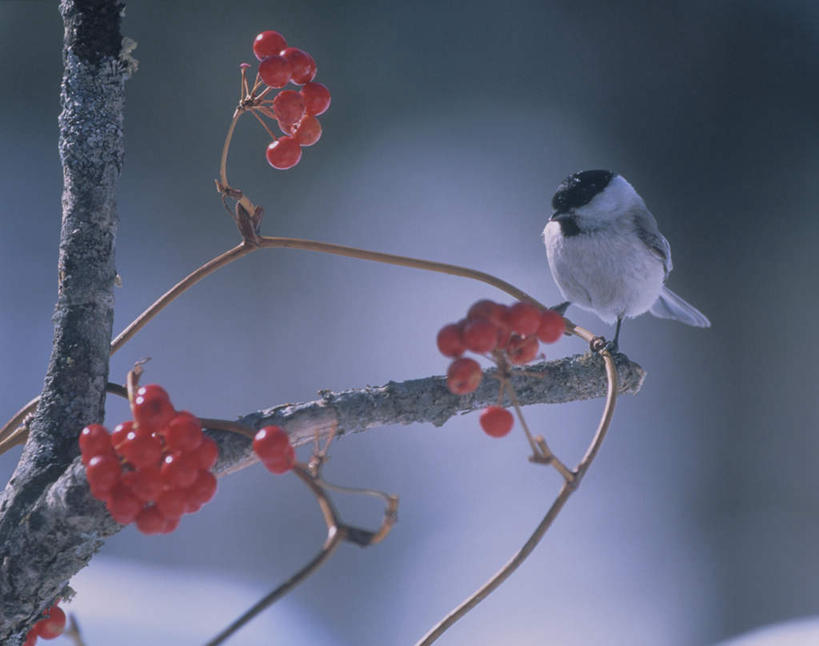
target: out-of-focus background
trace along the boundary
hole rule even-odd
[[[819,238],[819,3],[803,1],[573,2],[161,2],[154,0],[129,4],[122,32],[138,42],[139,70],[127,85],[126,156],[119,197],[117,332],[178,278],[238,239],[213,187],[222,140],[237,98],[239,62],[252,61],[251,40],[262,29],[276,29],[313,54],[334,98],[321,139],[290,172],[274,171],[263,160],[267,138],[250,117],[241,122],[230,158],[230,180],[266,208],[265,233],[313,238],[467,265],[501,276],[546,302],[558,302],[540,238],[554,187],[571,171],[610,167],[629,179],[645,199],[675,251],[670,286],[711,316],[712,330],[699,330],[645,316],[625,324],[621,347],[649,373],[641,394],[619,402],[611,433],[587,479],[526,565],[446,637],[448,644],[708,644],[768,623],[819,614],[819,490],[815,321]],[[435,350],[434,334],[479,298],[505,296],[468,280],[285,250],[254,254],[188,292],[112,359],[111,378],[121,381],[133,361],[151,355],[147,379],[165,384],[178,407],[227,419],[269,405],[314,399],[317,392],[441,374],[447,363]],[[345,545],[327,566],[234,643],[410,644],[497,569],[531,532],[560,485],[556,475],[530,465],[520,432],[501,442],[487,438],[471,414],[441,427],[389,427],[337,442],[325,475],[336,482],[384,489],[401,495],[400,522],[386,542],[368,551]],[[144,537],[131,527],[118,534],[76,580],[76,609],[89,644],[200,643],[307,560],[324,539],[316,504],[294,477],[274,477],[258,466],[222,480],[216,499],[168,537]],[[0,416],[6,418],[40,390],[50,348],[62,180],[56,148],[62,25],[54,2],[0,1],[0,210]],[[527,409],[527,417],[568,462],[578,460],[601,411],[598,402]],[[379,506],[352,500],[342,504],[351,521],[376,524]],[[570,309],[570,317],[598,333],[612,332],[592,315]],[[552,357],[584,351],[582,343],[566,339],[550,349]],[[20,449],[0,458],[0,478],[9,477]],[[127,415],[121,402],[110,402],[107,421],[113,425]]]

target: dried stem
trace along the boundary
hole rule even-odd
[[[276,140],[276,136],[271,130],[261,117],[257,114],[255,110],[251,110],[250,113],[254,116],[264,129],[271,138],[271,139]]]
[[[618,388],[616,367],[608,350],[604,349],[598,352],[604,358],[608,386],[607,397],[602,416],[595,434],[583,458],[575,471],[573,480],[565,480],[561,490],[543,518],[521,549],[488,581],[472,595],[451,612],[425,635],[415,646],[427,646],[433,643],[451,626],[501,585],[525,560],[538,544],[570,496],[575,491],[598,451],[609,427],[615,406]],[[575,333],[594,347],[595,337],[585,329],[575,327]]]
[[[228,250],[216,256],[195,270],[172,287],[143,312],[131,323],[112,341],[110,353],[115,353],[165,307],[187,290],[206,277],[223,267],[255,250],[253,246],[243,242]]]
[[[64,633],[64,637],[70,639],[73,643],[74,646],[87,646],[84,640],[74,613],[69,613],[68,618],[68,624]]]
[[[321,550],[305,566],[259,601],[215,637],[206,644],[206,646],[216,646],[222,643],[264,610],[297,586],[319,568],[333,553],[345,538],[345,533],[341,528],[337,513],[331,502],[321,487],[316,484],[305,466],[297,464],[292,471],[308,486],[316,497],[327,527],[327,536]]]
[[[296,238],[259,236],[253,241],[245,240],[229,250],[218,255],[192,272],[177,283],[137,317],[112,341],[110,353],[114,354],[162,310],[187,290],[209,275],[234,261],[247,255],[260,248],[291,248],[325,253],[469,278],[491,285],[519,300],[526,301],[543,306],[536,299],[509,283],[488,273],[456,265],[373,251],[336,244]],[[36,408],[39,398],[35,398],[13,416],[0,430],[0,454],[25,440],[27,430],[20,425],[28,414]],[[572,333],[575,325],[566,319],[567,332]]]
[[[324,483],[310,466],[296,463],[292,471],[306,484],[316,498],[327,526],[327,536],[321,549],[308,563],[292,576],[260,600],[209,642],[205,646],[216,646],[222,643],[256,616],[289,592],[312,574],[326,562],[341,542],[347,540],[363,546],[371,545],[381,541],[389,532],[396,521],[398,500],[396,496],[372,490],[349,489]],[[382,524],[375,533],[349,526],[344,524],[326,492],[325,487],[340,490],[346,493],[370,495],[383,498],[387,504]]]

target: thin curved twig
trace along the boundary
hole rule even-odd
[[[216,646],[221,644],[260,613],[291,590],[297,586],[314,572],[329,558],[345,538],[346,532],[344,526],[340,524],[337,513],[332,503],[320,486],[315,483],[305,466],[297,464],[293,469],[294,473],[309,487],[317,499],[328,530],[327,536],[321,550],[306,565],[260,600],[211,640],[207,642],[206,646]]]
[[[296,238],[264,236],[259,236],[258,243],[260,247],[269,248],[289,248],[320,252],[399,266],[414,268],[473,279],[488,284],[505,292],[518,300],[525,301],[544,307],[541,303],[522,290],[509,283],[490,274],[469,268],[451,264],[373,251],[336,244]],[[567,330],[575,327],[567,322]]]
[[[578,465],[571,480],[565,478],[563,486],[544,517],[518,552],[488,581],[437,624],[418,642],[415,646],[428,646],[433,643],[450,627],[490,594],[506,580],[525,560],[538,544],[555,519],[570,496],[575,491],[598,451],[610,425],[617,397],[617,374],[614,362],[608,350],[604,348],[594,348],[599,339],[583,328],[575,327],[574,333],[589,343],[604,359],[608,385],[607,397],[601,419],[595,434],[584,456]]]
[[[126,327],[111,343],[111,355],[115,353],[163,309],[188,289],[209,275],[228,264],[261,248],[290,248],[313,251],[464,277],[491,285],[519,300],[526,301],[544,307],[539,301],[513,285],[490,274],[469,268],[450,264],[379,252],[353,247],[297,238],[257,236],[254,240],[245,240],[227,251],[216,256],[186,276],[163,294]],[[33,399],[0,428],[0,454],[18,444],[25,443],[28,431],[21,425],[28,414],[34,411],[39,401],[38,397]],[[571,333],[576,326],[565,318],[567,332]]]
[[[320,480],[311,470],[310,466],[297,463],[293,468],[293,472],[304,482],[316,497],[327,527],[327,536],[321,549],[306,565],[260,600],[211,640],[205,646],[218,646],[235,633],[260,613],[292,590],[312,574],[327,561],[341,543],[346,540],[353,542],[361,546],[369,546],[381,541],[389,532],[396,521],[398,500],[396,496],[370,490],[359,490],[329,485]],[[359,493],[381,497],[387,504],[381,526],[374,533],[344,524],[324,488],[325,487],[342,490],[348,493]]]

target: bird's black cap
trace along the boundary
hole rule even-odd
[[[556,212],[566,212],[573,208],[580,207],[588,203],[608,185],[614,175],[610,170],[588,170],[575,173],[566,178],[559,186],[552,199],[552,206]]]

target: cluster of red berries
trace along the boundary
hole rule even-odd
[[[47,640],[54,639],[63,633],[66,625],[66,616],[63,610],[55,603],[52,607],[43,612],[43,618],[37,621],[28,632],[23,646],[34,646],[38,638],[42,638]]]
[[[268,426],[259,430],[256,434],[253,441],[253,449],[260,460],[268,470],[275,474],[283,474],[290,470],[295,464],[295,453],[288,435],[280,426]]]
[[[267,30],[257,35],[253,43],[253,51],[259,61],[258,74],[265,84],[273,88],[282,88],[289,82],[303,87],[298,91],[285,90],[278,93],[272,101],[272,111],[284,136],[269,144],[266,154],[269,164],[278,169],[287,169],[296,165],[301,159],[301,147],[313,145],[321,137],[322,129],[316,116],[323,114],[329,107],[331,100],[329,90],[322,84],[313,81],[317,70],[315,61],[310,54],[300,49],[288,46],[283,36],[275,31]]]
[[[520,365],[527,363],[537,356],[540,342],[554,343],[565,333],[565,321],[557,312],[520,301],[508,306],[482,299],[469,308],[466,318],[456,323],[446,325],[437,333],[437,347],[443,355],[454,358],[447,372],[447,386],[453,394],[466,394],[475,391],[483,378],[480,365],[473,359],[461,356],[467,351],[489,356],[498,363]],[[513,425],[513,416],[509,411],[499,406],[490,406],[484,410],[480,418],[480,423],[485,432],[494,437],[501,437],[509,433]]]
[[[88,482],[93,496],[105,502],[110,515],[119,523],[128,524],[135,521],[138,529],[145,534],[169,533],[176,528],[182,515],[197,511],[214,496],[218,483],[210,470],[218,458],[218,445],[203,435],[200,420],[188,412],[175,410],[166,391],[160,386],[153,384],[140,387],[136,392],[132,405],[134,420],[121,423],[110,434],[103,425],[93,424],[81,430],[79,444]]]

